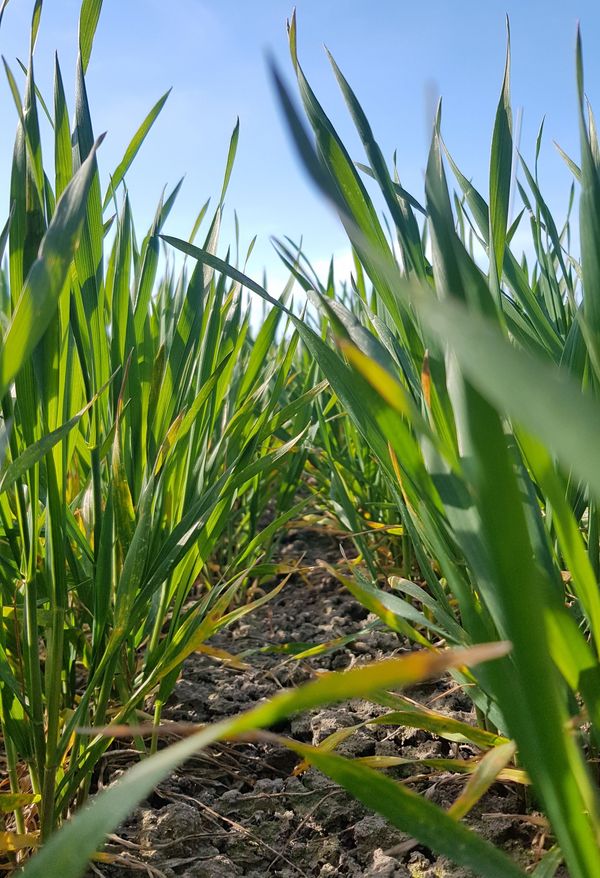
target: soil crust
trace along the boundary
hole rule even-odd
[[[266,878],[329,878],[335,876],[375,878],[468,878],[473,874],[437,856],[365,808],[315,769],[294,775],[298,760],[289,750],[264,743],[222,744],[193,758],[163,782],[118,831],[107,848],[119,857],[113,865],[98,864],[87,874],[131,878],[145,874],[157,878]],[[375,620],[317,561],[340,562],[340,542],[326,532],[290,531],[281,543],[280,560],[299,561],[308,572],[293,576],[276,597],[212,639],[208,645],[243,657],[247,667],[244,671],[205,655],[194,655],[187,661],[165,713],[165,719],[207,724],[239,712],[280,690],[309,680],[317,670],[337,670],[406,651],[410,647],[393,633],[373,625]],[[464,821],[529,871],[548,844],[538,812],[529,810],[521,787],[497,783]],[[336,750],[346,756],[391,755],[412,758],[471,756],[476,752],[467,745],[457,746],[420,730],[371,725],[352,734]],[[274,730],[314,745],[341,727],[356,725],[383,712],[383,708],[360,700],[292,718]],[[408,780],[411,789],[447,808],[461,791],[465,779],[451,773],[434,775],[413,765],[390,771],[391,777]],[[464,721],[475,722],[469,699],[447,677],[406,692],[411,698]],[[356,634],[352,641],[308,659],[256,651],[266,644],[323,643]],[[131,760],[131,750],[115,749],[107,754],[100,773],[103,785],[115,780]],[[567,872],[560,869],[556,878],[567,878]]]

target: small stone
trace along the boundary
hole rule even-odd
[[[385,854],[383,850],[379,848],[374,851],[371,866],[364,872],[365,878],[398,878],[402,873],[398,872],[399,862],[394,858]],[[404,874],[408,877],[409,873],[406,871]]]
[[[141,823],[140,840],[143,848],[150,849],[157,849],[163,852],[167,850],[170,857],[186,857],[195,851],[198,847],[198,839],[193,837],[202,834],[205,830],[202,816],[194,807],[182,802],[178,802],[167,805],[158,811],[148,810],[143,813]]]
[[[303,714],[291,719],[291,733],[294,739],[305,742],[310,741],[312,737],[311,718],[309,715]]]
[[[313,745],[317,745],[330,735],[342,728],[348,727],[357,724],[356,717],[346,709],[333,710],[329,709],[319,712],[311,718],[310,723],[313,734]]]
[[[385,850],[391,848],[399,843],[404,836],[396,828],[392,826],[382,817],[373,814],[369,814],[357,822],[354,828],[354,837],[357,848],[364,850],[369,850],[373,851],[377,849]]]

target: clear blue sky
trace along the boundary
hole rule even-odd
[[[345,239],[337,221],[312,190],[296,160],[279,113],[266,67],[265,52],[271,50],[292,83],[284,23],[292,8],[282,0],[105,0],[87,80],[96,132],[109,131],[99,159],[105,175],[113,169],[133,132],[157,97],[172,85],[174,91],[127,179],[138,223],[148,223],[163,185],[186,175],[185,187],[167,228],[171,234],[186,236],[201,202],[218,193],[229,136],[238,114],[242,123],[238,157],[227,201],[228,213],[238,210],[243,242],[260,235],[251,268],[258,275],[265,264],[276,274],[269,235],[304,236],[306,251],[318,261],[345,250]],[[524,107],[521,150],[531,158],[541,116],[546,115],[541,181],[551,203],[560,210],[565,206],[569,176],[552,145],[553,138],[576,157],[577,145],[574,50],[576,20],[582,22],[588,93],[600,101],[599,74],[600,4],[588,0],[503,0],[431,0],[413,3],[406,0],[298,0],[299,50],[305,72],[358,160],[362,155],[322,47],[326,43],[361,100],[387,157],[396,147],[403,185],[420,195],[427,152],[430,96],[437,91],[444,97],[444,137],[463,171],[485,190],[490,138],[503,68],[506,12],[511,18],[513,57],[513,107]],[[78,0],[46,0],[36,55],[37,84],[52,99],[52,53],[56,48],[71,97],[77,36]],[[16,73],[16,56],[26,59],[31,1],[11,0],[0,33],[0,50]],[[16,114],[5,82],[0,89],[0,191],[6,216],[8,204],[6,194]]]

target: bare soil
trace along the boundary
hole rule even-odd
[[[113,865],[96,864],[88,874],[124,878],[146,874],[158,878],[300,878],[332,878],[338,876],[377,878],[468,878],[472,874],[429,851],[362,806],[313,768],[296,777],[297,758],[289,750],[268,744],[237,743],[218,746],[194,758],[166,779],[119,830],[108,847],[119,857]],[[316,566],[319,560],[340,561],[340,543],[326,532],[288,532],[281,547],[281,559],[302,560],[311,570],[306,576],[295,575],[273,600],[209,641],[212,646],[243,657],[248,667],[244,671],[201,654],[188,659],[164,718],[205,724],[247,709],[280,689],[307,681],[318,669],[339,669],[406,651],[409,647],[394,634],[372,625],[374,621],[328,572]],[[520,786],[497,783],[467,818],[465,822],[530,870],[549,844],[538,813],[531,809]],[[381,726],[358,730],[337,749],[346,756],[393,755],[418,758],[474,755],[474,749],[461,745],[456,752],[451,743],[419,730]],[[382,708],[360,700],[297,717],[279,726],[276,731],[316,745],[338,728],[357,724],[382,712]],[[438,804],[449,806],[461,790],[464,778],[409,766],[389,772]],[[475,722],[469,699],[446,677],[406,693],[412,698],[462,720]],[[307,660],[257,650],[266,644],[327,642],[355,634],[353,641]],[[131,751],[115,749],[106,755],[100,782],[112,782],[132,759]],[[567,878],[567,871],[559,870],[556,878]]]

